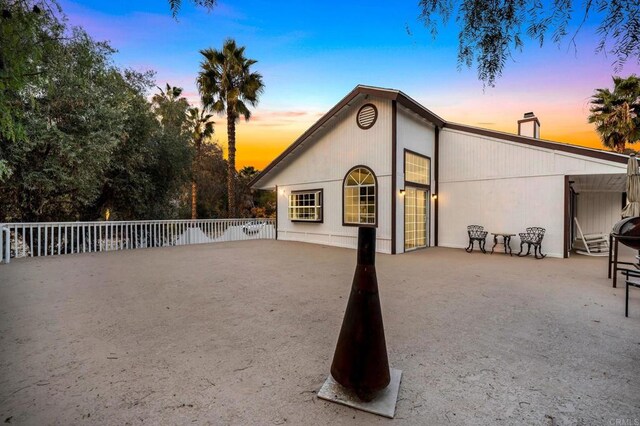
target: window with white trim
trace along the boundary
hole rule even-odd
[[[349,172],[344,181],[344,213],[343,211],[344,224],[363,224],[376,225],[376,181],[375,176],[372,171],[365,167],[358,167]]]
[[[322,198],[323,190],[309,190],[307,191],[292,191],[289,197],[289,204],[288,209],[289,215],[289,219],[293,221],[316,222],[322,222]]]

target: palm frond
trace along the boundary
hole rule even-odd
[[[247,107],[243,101],[239,100],[236,105],[237,117],[242,116],[246,119],[244,120],[248,122],[251,116],[251,112]]]
[[[620,152],[624,151],[626,144],[637,142],[640,138],[640,80],[635,74],[627,78],[612,76],[614,87],[613,92],[607,88],[597,89],[591,99],[590,114],[587,121],[596,125],[596,130],[599,134],[604,145]]]

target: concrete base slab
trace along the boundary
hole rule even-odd
[[[385,389],[381,390],[375,398],[369,402],[365,402],[359,399],[355,393],[345,388],[341,385],[330,375],[318,393],[318,397],[333,402],[341,404],[374,414],[390,418],[394,418],[396,404],[402,375],[402,371],[390,368],[390,383]]]

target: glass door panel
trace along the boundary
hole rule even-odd
[[[405,250],[412,250],[418,248],[422,248],[427,246],[428,214],[428,191],[424,189],[405,187],[405,239]]]

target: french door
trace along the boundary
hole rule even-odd
[[[405,225],[405,233],[404,237],[405,245],[405,251],[427,247],[428,243],[429,215],[428,203],[429,197],[429,191],[425,189],[410,187],[406,187],[404,199],[405,209],[404,221]]]

